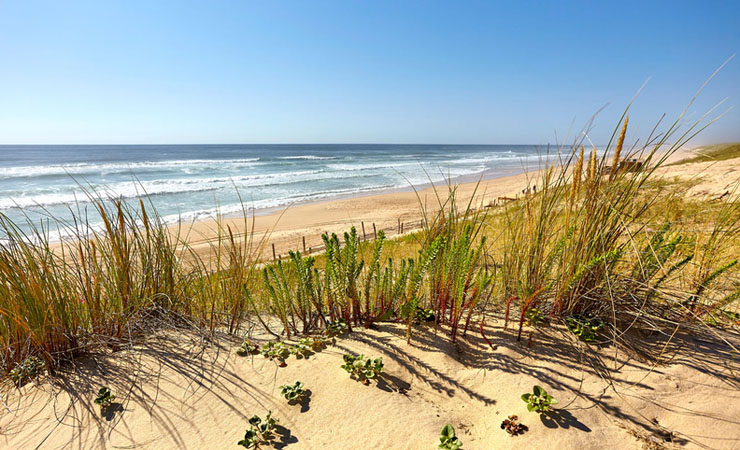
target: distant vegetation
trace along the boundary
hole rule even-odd
[[[740,143],[725,143],[698,148],[696,152],[697,156],[681,160],[673,164],[682,164],[698,162],[717,161],[727,160],[740,157]]]

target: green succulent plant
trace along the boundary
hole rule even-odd
[[[284,364],[284,359],[289,353],[289,352],[285,345],[281,342],[266,342],[260,351],[262,355],[271,360],[275,360],[276,359],[282,363],[280,364]]]
[[[25,359],[19,364],[14,367],[9,373],[11,381],[17,386],[21,386],[30,380],[40,375],[45,369],[45,363],[40,359],[34,356],[30,356]]]
[[[111,406],[116,397],[109,388],[104,386],[99,389],[97,397],[94,399],[94,403],[99,405],[102,412]]]
[[[258,353],[260,350],[259,345],[249,340],[244,340],[240,347],[236,351],[237,354],[241,356],[246,356],[252,354]]]
[[[533,393],[526,393],[521,396],[522,400],[527,403],[527,408],[529,412],[536,411],[542,413],[550,410],[551,405],[558,404],[557,400],[547,393],[542,387],[535,385],[533,388]]]
[[[345,320],[341,318],[337,319],[328,323],[324,332],[327,336],[332,337],[342,335],[348,331],[348,326]]]
[[[314,352],[312,339],[308,338],[302,338],[298,343],[294,345],[289,348],[290,353],[298,357],[306,357]]]
[[[261,445],[269,443],[274,437],[276,425],[279,420],[272,417],[271,415],[271,411],[269,411],[264,420],[256,415],[249,419],[249,427],[245,433],[244,439],[240,440],[237,445],[250,449],[258,449]]]
[[[341,367],[351,375],[355,377],[364,384],[369,384],[369,380],[376,378],[383,372],[383,365],[382,358],[371,359],[369,358],[365,359],[363,355],[357,355],[345,354],[343,357],[344,363]]]
[[[457,450],[461,448],[463,444],[458,437],[456,437],[455,431],[453,425],[447,424],[442,428],[440,435],[440,444],[438,445],[438,449],[447,450]]]
[[[604,328],[604,323],[598,318],[588,318],[573,316],[566,318],[566,324],[569,330],[585,342],[595,342],[598,338],[598,333]]]
[[[281,394],[290,402],[294,402],[299,400],[306,395],[306,391],[304,389],[304,383],[297,381],[292,385],[284,385],[280,386]]]

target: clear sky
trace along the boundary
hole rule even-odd
[[[604,104],[608,104],[591,135],[596,144],[605,142],[623,108],[646,79],[652,79],[638,99],[631,117],[634,133],[646,134],[663,112],[675,118],[705,79],[727,58],[740,51],[740,1],[533,2],[519,1],[233,1],[66,1],[0,0],[0,144],[174,143],[468,143],[551,144],[580,128]],[[722,110],[734,108],[694,143],[740,140],[740,55],[726,65],[689,112],[692,119],[726,97]]]

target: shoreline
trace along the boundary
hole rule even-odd
[[[235,236],[244,236],[246,230],[256,244],[262,242],[261,257],[271,259],[273,243],[277,255],[284,255],[291,250],[302,250],[304,236],[307,249],[322,245],[321,234],[341,233],[355,226],[362,238],[362,222],[368,237],[373,235],[373,223],[378,231],[383,230],[392,235],[397,234],[399,221],[404,224],[404,233],[413,229],[407,223],[416,222],[421,218],[419,200],[430,206],[436,205],[436,193],[446,198],[449,184],[434,185],[428,184],[419,187],[411,187],[385,192],[370,192],[326,200],[311,201],[280,208],[248,211],[247,225],[243,216],[224,216],[219,219],[211,218],[173,225],[169,228],[184,237],[184,241],[200,256],[205,256],[210,249],[210,244],[218,239],[220,227],[222,236],[227,228],[231,229]],[[460,205],[472,200],[472,204],[486,205],[500,197],[516,197],[541,170],[522,167],[522,172],[513,175],[491,174],[490,178],[482,174],[480,180],[471,181],[469,175],[450,180],[450,184],[456,191]]]

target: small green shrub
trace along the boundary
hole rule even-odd
[[[332,321],[328,323],[324,332],[328,337],[340,336],[348,331],[348,327],[347,323],[344,319],[340,318],[339,319]]]
[[[34,356],[33,356],[27,358],[11,370],[9,374],[10,378],[15,385],[20,387],[28,381],[37,377],[45,370],[45,363],[40,359]]]
[[[525,324],[536,327],[541,324],[544,318],[543,312],[539,308],[530,307],[526,312],[524,316],[525,320]]]
[[[299,400],[306,395],[306,391],[304,389],[304,383],[297,381],[292,385],[284,385],[280,386],[281,394],[290,402],[294,402]]]
[[[527,408],[529,412],[536,411],[541,413],[549,410],[551,405],[557,404],[557,400],[547,393],[544,389],[536,385],[533,388],[533,393],[526,393],[521,396],[522,400],[527,403]]]
[[[349,354],[345,354],[343,357],[344,363],[341,367],[351,375],[355,377],[364,384],[369,384],[369,380],[376,378],[383,372],[383,367],[382,358],[377,358],[373,360],[369,358],[365,359],[363,355],[356,356]]]
[[[252,354],[258,353],[260,349],[259,350],[259,345],[249,340],[245,340],[237,350],[236,353],[241,356],[246,356]]]
[[[271,360],[278,360],[281,364],[281,366],[285,365],[284,361],[286,357],[289,353],[288,350],[282,342],[267,342],[260,351],[262,355]]]
[[[326,347],[328,344],[328,338],[324,336],[317,336],[310,338],[310,345],[312,349],[314,352],[319,351]]]
[[[289,349],[290,353],[298,357],[304,357],[304,358],[308,356],[314,352],[313,347],[313,341],[309,338],[302,338],[297,344],[290,347]]]
[[[116,397],[108,387],[101,387],[98,392],[98,396],[94,399],[94,403],[99,405],[101,412],[104,412],[107,408],[111,406]]]
[[[237,445],[250,449],[258,449],[260,445],[269,443],[274,437],[275,429],[276,425],[279,420],[271,417],[271,411],[269,411],[263,422],[260,417],[256,415],[249,419],[249,423],[250,427],[246,430],[244,438],[237,443]]]
[[[462,442],[456,436],[455,431],[453,425],[448,424],[443,427],[440,436],[440,443],[438,446],[439,449],[448,450],[459,450],[462,446]]]
[[[598,335],[604,327],[604,323],[598,318],[588,318],[572,316],[566,318],[566,323],[569,330],[585,342],[594,342],[598,340]]]

